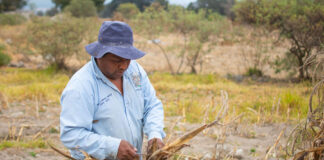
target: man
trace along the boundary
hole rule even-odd
[[[161,139],[165,137],[163,130],[163,109],[161,101],[155,96],[155,91],[150,82],[146,73],[140,65],[134,60],[142,57],[146,54],[133,47],[133,34],[131,29],[126,23],[115,21],[106,21],[101,26],[98,37],[98,41],[90,44],[86,46],[86,51],[92,56],[91,61],[84,66],[77,72],[73,75],[62,94],[61,101],[62,109],[60,118],[61,136],[61,140],[66,147],[70,149],[72,157],[79,159],[85,159],[81,151],[85,151],[91,156],[97,159],[135,159],[141,157],[141,151],[143,139],[143,131],[148,137],[150,146],[155,138],[160,148],[164,145]]]

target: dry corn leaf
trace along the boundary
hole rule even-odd
[[[165,145],[163,148],[158,150],[154,152],[148,160],[158,160],[162,158],[160,157],[164,157],[171,153],[172,154],[178,151],[187,145],[183,145],[197,135],[205,129],[210,127],[216,124],[217,124],[218,120],[215,120],[214,122],[207,124],[204,125],[188,133],[181,137],[170,143]]]

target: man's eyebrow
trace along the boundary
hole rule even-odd
[[[119,60],[123,61],[124,60],[129,60],[127,59],[113,55],[111,58],[113,58],[115,60]]]
[[[121,60],[119,61],[127,60],[127,59],[116,57],[112,57],[113,60]]]

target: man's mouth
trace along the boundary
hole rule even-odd
[[[119,71],[116,73],[120,74],[123,74],[124,73],[124,69],[123,71]]]

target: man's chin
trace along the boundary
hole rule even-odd
[[[109,79],[114,80],[115,80],[119,79],[123,77],[123,73],[115,73],[115,74],[109,77]]]
[[[123,73],[125,72],[119,72],[121,73],[117,73],[116,76],[118,78],[119,78],[123,77]]]

